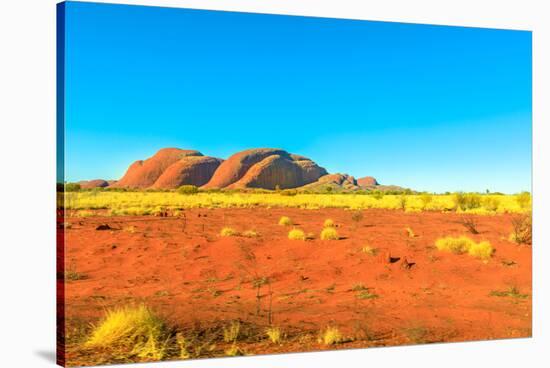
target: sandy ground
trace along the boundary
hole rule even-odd
[[[173,325],[183,329],[216,326],[235,319],[256,326],[278,325],[288,335],[285,343],[277,346],[261,340],[244,343],[243,350],[254,354],[312,350],[523,337],[531,337],[531,246],[517,246],[507,240],[512,228],[511,215],[475,216],[480,234],[472,236],[460,223],[460,215],[453,213],[407,213],[389,210],[365,210],[360,221],[352,221],[353,212],[340,209],[306,210],[287,209],[207,209],[185,210],[185,217],[93,217],[67,220],[72,225],[66,232],[66,268],[77,271],[84,279],[65,283],[67,331],[98,320],[109,307],[144,302]],[[490,241],[496,251],[487,263],[467,255],[457,255],[439,251],[433,246],[437,237],[467,235],[474,239]],[[328,326],[336,326],[350,340],[336,346],[325,346],[317,342],[318,331]],[[297,227],[315,235],[315,240],[293,241],[286,238],[291,227],[277,225],[282,215],[291,217]],[[341,240],[319,241],[319,234],[326,218],[334,219]],[[260,234],[255,238],[218,236],[223,226],[229,226],[238,231],[254,230]],[[506,291],[516,287],[524,297],[490,295],[496,291]],[[366,244],[379,250],[375,256],[361,250]],[[107,224],[115,230],[95,230],[99,224]],[[411,228],[415,236],[408,236],[407,227]]]

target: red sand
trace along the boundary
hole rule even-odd
[[[386,210],[363,210],[364,219],[356,223],[352,220],[352,212],[339,209],[303,210],[287,209],[198,209],[185,211],[186,219],[171,217],[95,217],[69,220],[72,226],[66,233],[66,264],[86,275],[86,279],[66,283],[66,313],[69,330],[73,320],[95,322],[108,307],[144,301],[173,325],[184,328],[200,321],[202,327],[235,319],[268,326],[269,292],[267,284],[260,289],[260,312],[258,316],[256,290],[252,284],[253,278],[266,277],[271,281],[273,323],[286,331],[314,334],[329,325],[338,327],[344,335],[357,338],[336,347],[357,347],[521,337],[531,337],[531,247],[515,245],[507,240],[512,228],[509,215],[477,216],[479,235],[471,235],[459,222],[460,216],[453,213],[408,213]],[[457,255],[438,251],[433,245],[437,237],[465,235],[477,240],[488,240],[497,251],[487,264],[468,255]],[[314,350],[328,348],[317,343],[316,339],[295,339],[281,346],[259,343],[248,350],[253,353]],[[284,215],[290,217],[299,228],[315,234],[315,241],[291,241],[286,237],[291,227],[278,226],[278,219]],[[341,241],[321,241],[318,236],[327,217],[336,221]],[[218,235],[225,225],[238,231],[255,230],[261,235],[257,238],[235,237],[223,238]],[[362,284],[379,297],[371,299],[359,299],[352,287]],[[515,286],[526,298],[490,296],[491,291],[505,291]],[[380,250],[375,257],[360,251],[365,244]],[[95,226],[103,223],[122,230],[98,231]],[[402,258],[393,264],[386,261],[388,255]],[[405,227],[410,227],[416,235],[413,239],[406,234]],[[403,264],[403,258],[414,265],[408,270]]]

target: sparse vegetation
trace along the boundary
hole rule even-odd
[[[528,297],[530,295],[520,293],[519,289],[515,286],[513,286],[508,289],[504,291],[493,291],[489,294],[492,296],[501,297],[507,297],[523,299]]]
[[[330,326],[325,329],[325,330],[321,332],[320,342],[324,344],[325,345],[330,345],[337,344],[343,341],[343,337],[339,330],[335,327],[330,327]]]
[[[266,329],[266,333],[269,339],[272,343],[277,344],[281,342],[282,338],[282,333],[280,328],[278,327],[272,326]]]
[[[373,195],[349,194],[318,194],[297,193],[293,196],[286,196],[276,192],[262,191],[241,193],[229,191],[199,191],[194,195],[180,195],[175,191],[139,191],[117,190],[125,188],[113,188],[113,190],[66,192],[64,206],[69,210],[104,210],[113,216],[125,215],[136,216],[150,215],[154,209],[160,206],[164,207],[168,210],[181,210],[191,208],[221,208],[286,207],[306,209],[337,208],[344,208],[356,211],[373,208],[386,209],[403,209],[403,203],[402,199],[406,199],[405,208],[406,212],[429,211],[441,211],[458,210],[462,212],[481,215],[497,213],[524,213],[529,211],[530,206],[523,207],[516,201],[517,196],[493,194],[481,196],[477,194],[437,195],[432,195],[432,200],[425,206],[421,195],[371,194]],[[497,209],[492,205],[486,205],[490,202],[499,202]],[[482,197],[484,206],[480,207]]]
[[[220,236],[224,237],[228,237],[237,236],[238,234],[238,232],[232,228],[230,227],[225,227],[221,229]]]
[[[320,238],[322,240],[339,240],[339,236],[338,233],[335,228],[331,227],[326,227],[321,231]]]
[[[414,231],[409,227],[406,227],[405,230],[407,234],[407,235],[409,238],[413,238],[417,236],[415,235]]]
[[[467,193],[457,192],[454,196],[455,207],[457,211],[463,211],[475,209],[481,207],[481,201],[482,197],[478,194],[474,193]]]
[[[242,233],[243,238],[244,237],[251,238],[256,238],[260,236],[261,235],[257,232],[253,230],[248,230]]]
[[[492,256],[494,249],[488,241],[484,241],[477,243],[471,239],[465,236],[454,238],[456,237],[448,237],[442,238],[437,240],[435,245],[438,250],[451,252],[456,254],[460,254],[467,253],[474,257],[479,258],[483,260],[488,260]]]
[[[531,194],[528,192],[523,192],[517,195],[516,196],[516,200],[519,206],[523,209],[530,209],[531,205]]]
[[[323,224],[323,227],[336,227],[336,225],[332,219],[326,219]]]
[[[282,226],[292,226],[293,224],[292,220],[288,217],[286,216],[282,216],[279,220],[278,224]]]
[[[229,325],[223,328],[223,336],[224,342],[236,342],[239,336],[241,325],[239,321],[232,321]]]
[[[103,348],[115,351],[115,355],[128,356],[135,356],[145,359],[161,360],[166,352],[166,341],[167,337],[164,324],[160,318],[153,314],[151,310],[143,305],[136,307],[124,307],[108,310],[103,319],[93,330],[85,345],[86,347],[95,348]]]
[[[532,216],[530,212],[526,214],[517,216],[512,219],[513,230],[509,237],[510,241],[514,242],[518,244],[532,244]]]
[[[288,239],[293,240],[302,240],[302,241],[306,240],[306,236],[304,232],[300,229],[294,228],[296,229],[292,229],[288,234]]]
[[[361,250],[362,252],[372,256],[376,255],[378,252],[378,250],[377,249],[372,247],[368,245],[365,245]]]
[[[470,233],[475,234],[479,234],[479,232],[477,229],[477,222],[475,218],[471,216],[463,216],[460,221],[460,222]]]

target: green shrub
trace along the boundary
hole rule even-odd
[[[454,199],[455,209],[464,211],[481,207],[481,202],[482,198],[479,194],[471,193],[467,193],[457,192],[454,196],[453,201]]]
[[[197,186],[191,185],[181,185],[177,190],[178,193],[181,194],[186,195],[190,195],[197,194],[199,191]]]
[[[81,185],[77,183],[66,183],[65,186],[65,192],[77,192],[81,190]]]

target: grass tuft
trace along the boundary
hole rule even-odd
[[[161,360],[165,354],[165,329],[164,324],[161,319],[152,313],[150,309],[143,305],[136,307],[121,307],[107,311],[103,319],[93,330],[85,345],[87,347],[113,349],[120,356],[136,356],[143,358],[157,360]]]
[[[272,327],[267,328],[266,333],[268,337],[272,343],[277,344],[281,342],[282,336],[281,328],[272,326]]]
[[[257,232],[253,230],[248,230],[241,234],[245,237],[250,238],[256,238],[260,236],[261,235]]]
[[[337,232],[336,229],[335,229],[331,227],[327,227],[323,229],[320,235],[321,240],[339,240],[339,237]]]
[[[438,239],[435,244],[438,250],[451,252],[455,254],[460,254],[467,253],[470,255],[483,260],[488,260],[493,255],[494,249],[488,241],[484,241],[477,243],[473,240],[465,236],[462,236],[457,238],[451,237],[447,237]]]
[[[226,342],[235,342],[239,336],[240,330],[240,322],[238,321],[233,321],[229,324],[230,325],[223,328],[223,334],[225,343]]]
[[[288,217],[286,216],[282,216],[279,220],[278,224],[282,226],[289,226],[293,225],[293,224],[292,220]]]
[[[220,234],[222,237],[226,237],[237,236],[238,234],[238,232],[232,228],[228,227],[224,227],[221,231]]]
[[[330,327],[330,326],[325,329],[325,330],[321,332],[320,342],[321,342],[326,345],[330,345],[337,344],[343,341],[343,337],[339,330],[335,327]]]
[[[294,228],[296,229],[292,229],[288,234],[288,239],[293,240],[302,240],[302,241],[306,240],[306,236],[304,232],[304,231]]]

